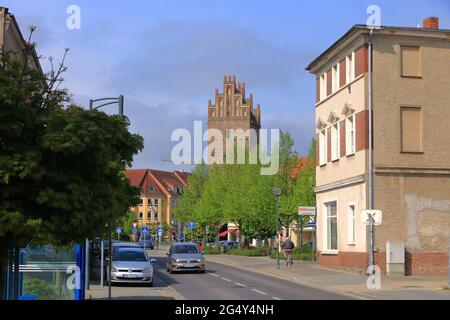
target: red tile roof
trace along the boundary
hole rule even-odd
[[[175,190],[175,186],[182,188],[187,186],[187,180],[190,174],[185,172],[177,171],[172,172],[150,169],[131,169],[126,171],[126,177],[130,180],[130,184],[141,189],[142,194],[154,195],[158,194],[159,195],[165,194],[166,196],[179,195]]]
[[[300,172],[304,171],[308,162],[309,158],[307,157],[298,157],[294,166],[291,170],[291,177],[293,178],[297,178],[300,173]]]

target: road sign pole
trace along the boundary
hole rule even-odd
[[[373,272],[374,268],[371,266],[374,266],[374,225],[375,221],[373,215],[374,214],[369,214],[369,246],[370,250],[369,255],[369,264],[371,272]]]
[[[101,286],[103,289],[104,285],[104,242],[102,238],[101,245]]]
[[[108,231],[109,235],[109,257],[108,280],[108,299],[111,300],[112,298],[112,291],[111,293],[112,285],[111,281],[112,273],[112,258],[113,254],[112,249],[112,234],[111,225]]]

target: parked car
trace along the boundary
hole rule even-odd
[[[172,273],[178,271],[198,271],[204,273],[206,269],[205,268],[205,260],[203,254],[200,252],[196,243],[188,242],[175,242],[171,246],[167,255],[167,259],[166,266],[167,272]]]
[[[233,247],[237,247],[239,246],[239,242],[235,241],[226,241],[221,244],[221,245],[227,248],[228,249]]]
[[[112,260],[111,279],[111,283],[138,283],[152,286],[153,282],[153,272],[154,274],[153,264],[155,260],[149,258],[147,254],[143,249],[135,247],[118,247],[114,252]]]
[[[139,246],[142,248],[146,247],[144,248],[154,249],[154,242],[151,235],[150,236],[146,236],[145,238],[141,235],[140,239],[139,240]]]

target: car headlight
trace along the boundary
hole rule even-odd
[[[142,271],[145,273],[150,273],[154,270],[153,269],[152,267],[149,267],[145,269]]]
[[[199,263],[203,262],[203,259],[197,259],[198,264]]]
[[[118,272],[118,269],[114,267],[112,267],[111,270],[113,272]]]

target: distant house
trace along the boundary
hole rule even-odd
[[[140,197],[140,204],[136,207],[130,209],[136,213],[136,220],[141,228],[143,226],[156,227],[166,225],[170,226],[172,231],[177,232],[178,224],[173,215],[174,208],[176,208],[178,200],[187,184],[190,173],[179,171],[175,171],[171,172],[151,169],[131,169],[126,171],[126,176],[129,180],[131,185],[140,188],[141,192]]]

